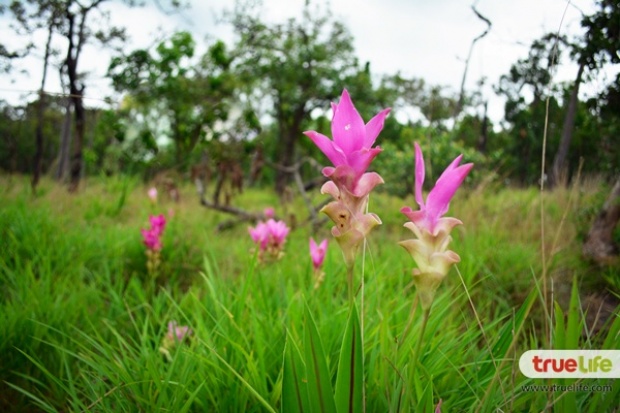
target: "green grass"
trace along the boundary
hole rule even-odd
[[[288,238],[284,258],[268,265],[257,263],[245,223],[217,233],[217,224],[231,217],[200,207],[191,187],[183,187],[178,205],[165,200],[155,207],[148,202],[145,187],[130,179],[89,180],[81,193],[72,196],[51,181],[44,181],[37,197],[31,197],[27,178],[5,177],[0,184],[0,297],[0,411],[199,412],[208,411],[241,412],[280,411],[286,336],[302,351],[307,328],[306,305],[316,322],[333,388],[336,384],[340,353],[349,314],[345,266],[335,241],[331,240],[325,264],[326,282],[314,291],[308,248],[309,226],[302,224],[308,215],[300,198],[283,207],[269,190],[247,190],[234,203],[256,211],[274,205],[279,216],[299,222]],[[413,260],[396,242],[410,237],[399,208],[414,204],[412,197],[402,200],[379,193],[371,196],[370,210],[379,214],[384,223],[370,235],[364,261],[357,264],[357,278],[364,269],[363,329],[366,412],[429,411],[441,399],[443,412],[574,411],[617,412],[620,385],[612,380],[581,380],[589,385],[612,385],[607,392],[523,392],[522,385],[565,384],[569,381],[527,379],[517,370],[520,353],[554,343],[559,348],[620,348],[620,319],[617,311],[590,335],[579,298],[594,284],[585,278],[599,275],[598,289],[617,290],[618,268],[598,269],[578,258],[585,224],[584,211],[595,211],[601,192],[585,188],[544,194],[544,226],[540,221],[540,195],[537,190],[489,189],[458,193],[448,215],[459,217],[466,225],[455,229],[452,247],[463,259],[441,285],[422,339],[422,311],[413,312],[415,292],[410,277]],[[149,279],[140,233],[150,213],[168,213],[174,211],[165,232],[161,274],[157,280]],[[191,339],[171,350],[169,359],[159,350],[170,320],[192,327]],[[543,306],[541,241],[546,253],[547,273],[553,284],[558,307]],[[411,360],[417,341],[422,340],[419,365]],[[329,237],[330,224],[324,225],[317,238]],[[326,198],[318,193],[311,194],[316,204]]]

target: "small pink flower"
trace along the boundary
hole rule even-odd
[[[290,230],[286,225],[284,221],[276,221],[272,219],[269,219],[266,224],[268,231],[270,235],[270,241],[274,246],[279,248],[283,245]]]
[[[274,208],[270,207],[268,207],[264,209],[263,213],[266,218],[273,218],[275,214]]]
[[[146,230],[142,229],[141,231],[143,238],[143,242],[148,249],[155,251],[160,251],[163,247],[162,243],[160,239],[160,235],[151,229]]]
[[[166,220],[163,214],[156,216],[149,216],[150,228],[148,229],[142,229],[141,232],[143,237],[143,241],[145,245],[149,250],[156,251],[160,251],[163,246],[161,239],[166,224]]]
[[[151,202],[155,203],[157,202],[158,192],[156,188],[155,187],[151,187],[148,191],[148,197],[150,198]]]
[[[270,235],[268,226],[263,222],[259,222],[255,228],[249,227],[248,230],[250,235],[252,239],[255,244],[259,245],[260,249],[262,250],[266,249],[267,245],[269,241],[269,235]]]
[[[166,220],[163,214],[161,214],[157,216],[150,216],[149,220],[151,225],[152,230],[156,233],[160,235],[162,234],[166,224]]]
[[[175,340],[179,342],[183,341],[187,337],[191,336],[193,332],[188,326],[178,326],[177,322],[174,320],[168,323],[168,331],[166,337],[171,341]]]
[[[313,266],[316,271],[322,266],[325,256],[328,243],[328,239],[324,239],[317,247],[317,245],[313,238],[310,238],[309,243],[310,254]]]
[[[442,399],[440,399],[436,407],[435,412],[436,413],[441,413],[441,411]]]

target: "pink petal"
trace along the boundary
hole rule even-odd
[[[383,110],[376,115],[366,124],[365,129],[366,134],[364,142],[363,147],[367,148],[371,148],[380,132],[384,126],[384,122],[386,117],[392,109],[388,108]]]
[[[415,144],[415,199],[421,209],[424,205],[424,202],[422,194],[422,189],[425,177],[425,168],[423,156],[421,149],[417,142]]]
[[[347,156],[348,163],[355,171],[358,176],[362,175],[368,168],[373,160],[382,150],[379,146],[374,148],[363,148],[359,151],[355,152]]]
[[[361,149],[365,141],[366,129],[362,118],[354,106],[346,89],[342,93],[340,101],[336,108],[332,122],[332,134],[335,144],[347,155],[352,153]]]
[[[383,178],[378,174],[374,172],[370,172],[368,173],[364,173],[358,182],[352,194],[357,197],[362,197],[369,194],[373,190],[376,185],[383,184],[384,182]]]
[[[335,166],[341,165],[346,163],[346,157],[343,151],[334,144],[334,142],[324,135],[314,131],[307,131],[303,133],[310,138],[315,144]]]
[[[469,163],[443,173],[433,189],[432,189],[427,198],[426,207],[427,213],[431,222],[434,222],[448,211],[450,201],[458,188],[462,183],[469,172],[472,168],[473,164]]]

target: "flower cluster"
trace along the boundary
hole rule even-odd
[[[369,194],[375,186],[384,182],[380,175],[374,172],[366,172],[373,159],[381,152],[381,148],[373,146],[377,137],[384,125],[384,121],[390,110],[386,108],[365,124],[352,102],[347,90],[343,90],[339,105],[332,102],[333,116],[331,128],[333,139],[314,131],[304,132],[317,146],[332,163],[335,167],[325,167],[322,172],[330,180],[323,185],[320,192],[330,194],[335,200],[323,208],[322,212],[326,213],[335,224],[331,233],[336,239],[342,250],[350,274],[352,270],[359,245],[374,227],[382,223],[375,213],[366,213]]]
[[[325,274],[322,270],[322,267],[326,252],[328,244],[328,240],[324,239],[321,243],[317,245],[313,238],[310,238],[309,245],[310,255],[313,267],[314,273],[314,281],[315,279],[314,287],[315,289],[319,288],[322,283],[324,279]]]
[[[459,156],[444,170],[424,202],[422,194],[422,188],[425,176],[425,168],[423,156],[419,145],[415,142],[415,199],[420,209],[415,211],[408,207],[401,208],[401,212],[411,221],[403,225],[414,233],[416,239],[411,239],[398,243],[410,253],[418,267],[413,270],[413,277],[423,309],[430,309],[436,290],[453,264],[459,262],[460,258],[454,251],[448,250],[448,246],[452,239],[450,233],[456,225],[463,224],[460,220],[450,217],[442,217],[448,210],[450,201],[457,190],[474,165],[470,163],[459,166],[463,155]]]
[[[261,262],[280,259],[283,254],[283,249],[287,236],[290,231],[285,222],[281,221],[275,221],[274,219],[270,219],[265,222],[260,221],[254,228],[248,228],[249,233],[253,241],[259,247],[259,253],[258,257]]]
[[[166,224],[166,220],[163,214],[156,216],[150,216],[149,219],[150,225],[151,225],[149,229],[142,229],[141,232],[143,237],[143,241],[145,245],[149,250],[156,251],[160,251],[163,246],[161,239]]]
[[[161,240],[166,224],[166,220],[163,214],[156,216],[149,216],[150,228],[141,230],[144,245],[147,247],[146,253],[147,257],[147,270],[151,276],[155,277],[160,264],[160,252],[163,246],[162,240]]]

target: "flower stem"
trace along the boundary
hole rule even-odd
[[[354,265],[347,265],[347,275],[348,291],[348,295],[349,303],[353,303],[354,298],[354,294],[353,290],[354,286]]]
[[[414,366],[416,366],[418,362],[419,355],[424,336],[424,334],[428,321],[430,313],[430,308],[424,310],[423,319],[420,333],[419,334],[419,338],[416,344],[416,346],[413,355],[413,360]]]

